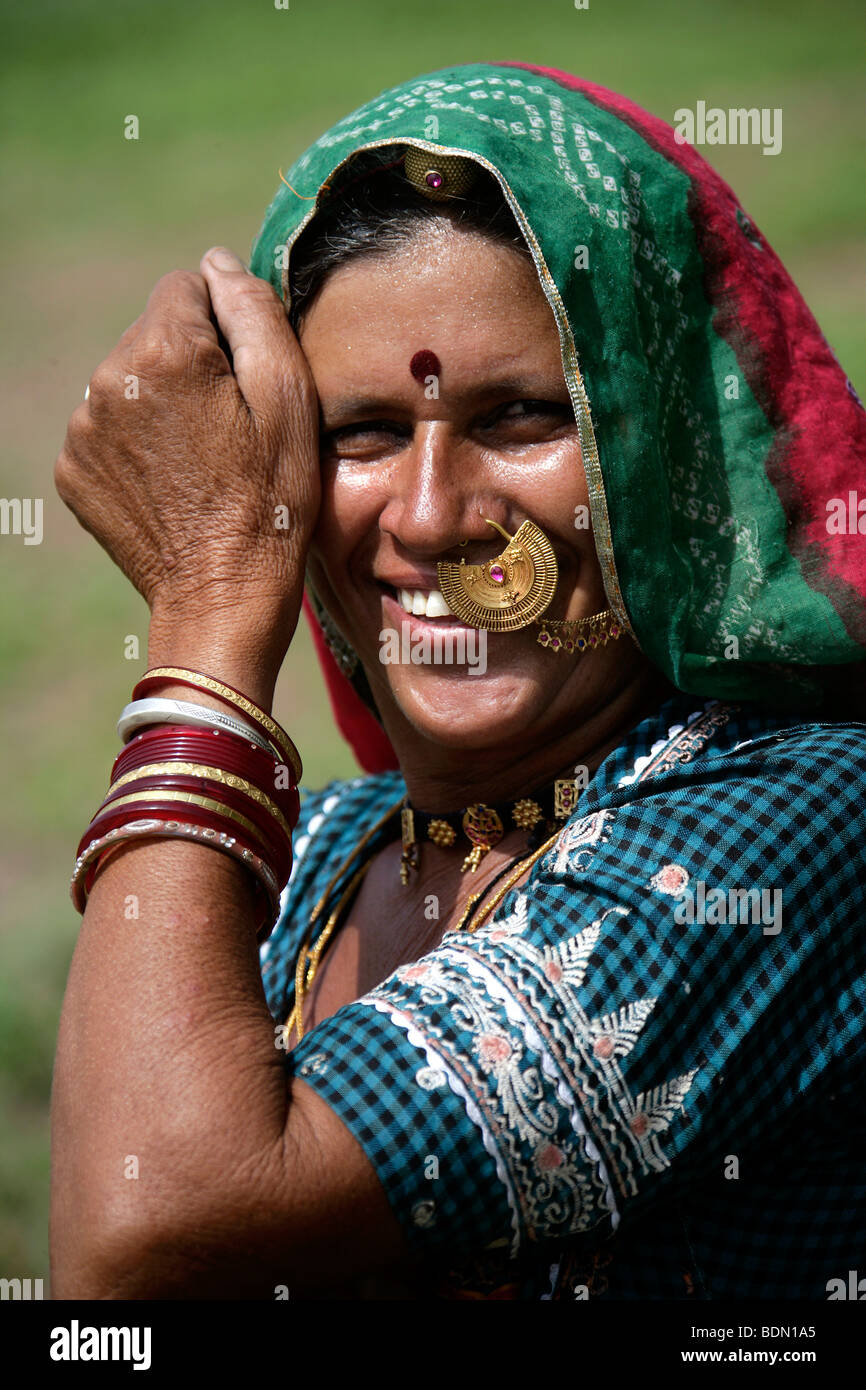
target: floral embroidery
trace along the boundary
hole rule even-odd
[[[669,896],[678,897],[683,893],[689,881],[689,875],[683,867],[677,864],[666,864],[649,881],[651,887]]]
[[[328,1070],[329,1058],[326,1053],[320,1052],[312,1055],[298,1068],[298,1075],[313,1075],[320,1074]]]
[[[514,910],[508,917],[490,924],[486,930],[487,939],[493,942],[500,942],[515,934],[524,932],[528,925],[527,900],[525,895],[519,895]]]
[[[426,1067],[419,1069],[415,1076],[416,1081],[424,1090],[432,1090],[439,1089],[447,1084],[447,1078],[444,1072],[432,1067]]]
[[[397,973],[401,979],[412,981],[421,979],[428,973],[429,967],[427,963],[422,961],[399,967]]]
[[[545,859],[543,867],[549,872],[560,874],[568,872],[582,872],[590,865],[595,849],[606,841],[610,832],[604,827],[612,818],[612,812],[600,811],[571,822],[565,827]]]
[[[410,976],[404,968],[361,1001],[384,1010],[427,1053],[428,1063],[415,1077],[426,1090],[428,1073],[438,1071],[437,1055],[451,1087],[465,1098],[466,1112],[497,1153],[497,1171],[511,1206],[515,1254],[523,1240],[574,1235],[606,1221],[616,1228],[619,1199],[637,1194],[640,1176],[669,1166],[660,1142],[683,1104],[697,1068],[634,1096],[620,1066],[633,1050],[657,1001],[653,996],[636,999],[605,1015],[590,1017],[578,996],[607,919],[628,917],[628,909],[616,907],[565,941],[539,947],[516,929],[495,940],[489,926],[470,938],[449,937],[422,973]],[[526,895],[519,895],[513,913],[500,926],[526,922]]]
[[[428,1227],[435,1223],[435,1202],[429,1199],[416,1203],[412,1210],[412,1217],[413,1221],[417,1226],[424,1227]]]

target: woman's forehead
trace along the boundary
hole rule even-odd
[[[532,361],[562,366],[556,325],[531,261],[480,237],[463,237],[454,240],[449,253],[422,240],[383,257],[357,257],[329,275],[301,324],[300,339],[312,365],[334,359],[363,370],[363,355],[406,363],[420,350],[435,352],[444,365],[458,357],[468,366],[480,356],[494,368]]]

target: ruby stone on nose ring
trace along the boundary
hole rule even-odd
[[[508,543],[505,549],[483,565],[467,565],[463,559],[459,564],[439,562],[437,569],[440,589],[451,612],[471,626],[490,631],[515,631],[527,626],[541,616],[552,600],[558,578],[557,562],[551,542],[536,524],[527,519],[513,536],[492,519],[484,518],[487,524],[499,531]]]

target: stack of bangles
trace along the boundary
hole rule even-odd
[[[297,750],[281,726],[247,697],[215,679],[189,670],[163,667],[149,670],[134,688],[132,701],[122,712],[117,728],[124,747],[114,762],[108,792],[79,843],[70,892],[77,910],[82,914],[102,859],[117,845],[135,840],[169,838],[190,839],[223,851],[249,868],[267,905],[257,934],[260,943],[268,938],[279,916],[281,894],[289,879],[292,862],[292,833],[299,816],[298,786],[303,770]],[[156,688],[167,683],[195,688],[227,703],[232,713],[176,699],[146,698]]]

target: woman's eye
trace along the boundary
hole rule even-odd
[[[344,454],[352,452],[379,449],[383,446],[389,449],[400,446],[411,437],[411,431],[404,426],[392,421],[374,421],[360,422],[322,433],[320,439],[320,446],[323,452],[336,451]]]
[[[573,418],[571,407],[558,402],[530,399],[520,399],[499,408],[487,421],[487,427],[494,428],[500,424],[518,423],[530,420],[537,422],[543,419],[562,421]]]

